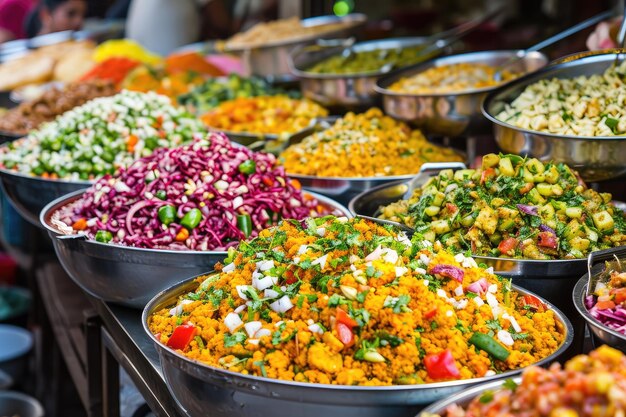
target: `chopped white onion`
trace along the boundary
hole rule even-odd
[[[243,323],[241,319],[237,313],[231,312],[224,319],[224,323],[231,333],[234,333]]]
[[[264,290],[264,298],[268,298],[270,299],[275,298],[279,296],[279,293],[276,291],[270,288],[268,288]]]
[[[512,336],[508,331],[504,330],[499,330],[497,334],[498,339],[505,345],[508,346],[512,346],[514,343]]]
[[[246,291],[250,290],[254,291],[254,289],[252,286],[248,285],[237,285],[236,288],[238,294],[241,299],[248,300],[248,298],[246,294],[243,292]]]
[[[246,309],[247,305],[243,304],[239,306],[233,311],[237,314],[241,313],[242,312]]]
[[[408,272],[408,268],[404,267],[395,267],[395,275],[396,277],[400,277],[406,273]]]
[[[383,259],[387,262],[395,265],[397,262],[399,258],[398,254],[395,250],[387,248],[383,249]]]
[[[465,260],[465,256],[461,253],[457,253],[454,257],[455,261],[459,263],[461,263]]]
[[[178,305],[171,309],[170,308],[169,314],[172,316],[176,316],[181,315],[183,310],[183,306],[189,304],[193,302],[192,300],[184,299],[178,304]]]
[[[460,296],[464,294],[463,286],[461,285],[459,285],[459,286],[455,288],[454,292],[456,296]]]
[[[250,338],[254,337],[257,331],[262,328],[262,323],[259,321],[251,321],[244,324],[244,327],[247,333]]]
[[[487,370],[484,375],[486,377],[496,375],[496,372],[493,370]]]
[[[298,255],[302,255],[303,254],[308,250],[308,246],[305,244],[304,244],[300,246],[297,252]]]
[[[236,267],[234,263],[231,263],[223,267],[222,271],[226,273],[229,273],[234,271]]]
[[[284,313],[290,310],[293,306],[292,302],[291,301],[288,296],[285,295],[276,301],[272,303],[269,305],[272,310],[278,313]]]
[[[420,254],[419,260],[427,266],[428,266],[430,262],[430,258],[426,255],[424,254]]]
[[[320,265],[320,269],[324,269],[328,255],[326,254],[314,260],[311,264],[312,265]]]
[[[272,335],[272,332],[268,329],[262,328],[256,332],[255,337],[255,338],[259,339],[263,337],[270,336]]]
[[[496,293],[498,289],[497,284],[490,284],[487,291],[490,293]]]
[[[377,260],[381,257],[382,253],[382,249],[380,245],[378,245],[375,250],[368,255],[367,256],[365,259],[367,261],[372,261]]]
[[[259,340],[257,339],[249,339],[248,338],[247,343],[249,343],[253,345],[257,345],[259,344]]]
[[[484,302],[480,297],[476,296],[478,297],[473,298],[474,303],[479,307],[480,307],[485,304],[484,303]]]
[[[324,332],[320,325],[317,323],[315,323],[308,326],[308,329],[313,333],[323,334]]]
[[[263,260],[258,262],[257,261],[256,265],[259,270],[263,272],[271,269],[274,268],[274,261],[272,260]]]
[[[278,278],[273,276],[267,276],[263,278],[258,280],[257,281],[257,289],[262,291],[275,285],[278,283]]]
[[[319,236],[321,237],[325,236],[326,232],[326,228],[322,227],[318,227],[316,231]]]
[[[503,320],[504,319],[508,319],[511,324],[511,325],[515,331],[515,332],[519,333],[522,332],[522,328],[521,327],[513,316],[508,315],[510,314],[504,313],[502,315]]]

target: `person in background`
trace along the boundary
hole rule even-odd
[[[25,38],[27,35],[24,29],[24,24],[28,15],[35,6],[35,0],[0,0],[0,44],[12,40]]]
[[[41,0],[37,7],[31,12],[26,24],[26,30],[28,37],[30,37],[68,30],[80,30],[83,25],[85,16],[87,9],[87,4],[86,0]]]

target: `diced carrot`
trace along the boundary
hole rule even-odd
[[[301,189],[301,183],[296,179],[291,179],[291,183],[293,186],[295,188],[299,190]]]
[[[127,140],[127,151],[130,152],[134,152],[135,147],[138,142],[139,138],[135,135],[130,135]]]
[[[74,222],[75,223],[71,226],[75,230],[85,230],[87,227],[87,221],[85,218],[81,218]]]
[[[602,310],[615,308],[615,304],[612,300],[609,300],[605,301],[598,301],[595,306],[598,310]]]
[[[189,232],[186,228],[182,228],[178,233],[176,236],[175,240],[181,242],[181,241],[185,241],[189,236]]]

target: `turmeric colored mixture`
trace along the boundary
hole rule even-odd
[[[325,108],[307,99],[295,99],[282,95],[267,96],[240,98],[224,102],[214,109],[201,116],[201,120],[210,128],[227,131],[266,134],[272,134],[295,133],[309,126],[314,118],[327,116],[328,112]]]
[[[424,71],[412,76],[403,78],[390,86],[389,90],[401,93],[422,94],[459,93],[468,90],[479,89],[489,87],[494,87],[506,81],[510,81],[520,75],[505,70],[501,72],[501,81],[494,80],[494,76],[497,70],[495,67],[486,64],[478,63],[459,63],[432,67]]]
[[[301,382],[350,385],[371,385],[414,384],[480,377],[528,366],[554,353],[564,341],[565,330],[552,311],[533,296],[524,296],[511,289],[509,282],[476,265],[475,261],[461,254],[453,255],[416,237],[412,241],[392,227],[360,219],[327,217],[307,220],[304,225],[296,221],[284,221],[280,226],[262,231],[258,237],[233,249],[216,274],[198,279],[198,290],[182,295],[176,305],[156,312],[149,318],[149,328],[161,342],[190,358],[211,366],[252,375]]]
[[[414,174],[418,172],[422,164],[426,162],[462,161],[462,157],[452,150],[431,144],[419,130],[411,130],[406,124],[384,115],[379,108],[372,108],[361,114],[350,113],[336,121],[332,127],[307,137],[300,143],[292,145],[283,152],[280,157],[288,173],[326,177],[370,177]]]

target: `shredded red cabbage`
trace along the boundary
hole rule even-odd
[[[535,206],[528,205],[522,204],[517,204],[516,207],[522,212],[529,215],[538,216],[538,208]]]
[[[53,216],[71,228],[79,218],[87,220],[86,234],[92,240],[99,230],[111,232],[110,242],[134,247],[185,250],[224,250],[238,243],[246,235],[238,228],[237,215],[249,214],[252,222],[251,238],[256,236],[259,231],[283,219],[296,219],[331,214],[331,210],[322,206],[314,199],[308,198],[287,178],[284,167],[277,165],[274,155],[253,152],[246,148],[234,146],[224,134],[211,132],[206,139],[197,139],[191,144],[171,149],[157,149],[151,156],[140,159],[113,176],[107,175],[99,180],[85,192],[81,199],[57,211]],[[176,236],[182,231],[181,218],[195,207],[203,213],[199,224],[190,230],[189,237],[183,241],[176,241]],[[175,206],[177,218],[166,227],[159,218],[158,209],[165,205]],[[254,161],[254,168],[241,170],[240,165],[247,161]]]
[[[597,297],[592,295],[585,298],[585,305],[591,315],[601,323],[610,328],[626,335],[626,308],[620,304],[612,309],[605,309],[601,310],[596,308]]]
[[[442,264],[438,264],[431,268],[430,273],[436,274],[456,280],[463,283],[464,274],[464,270],[454,266]]]

